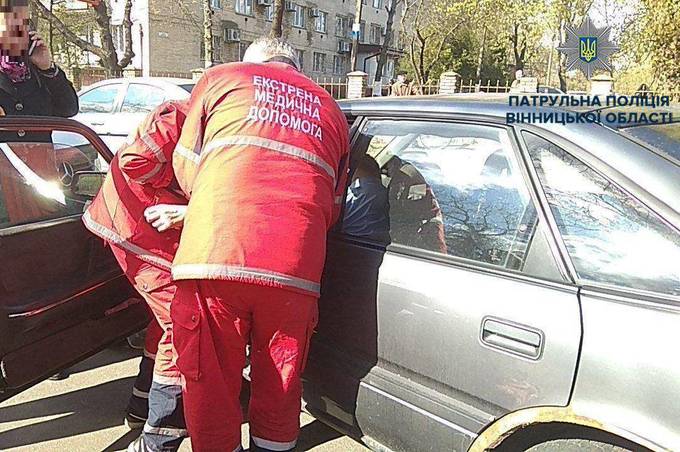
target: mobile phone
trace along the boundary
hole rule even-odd
[[[35,31],[35,27],[33,23],[33,21],[29,20],[28,26],[29,34],[28,38],[29,44],[27,55],[30,56],[32,55],[36,47],[37,42],[32,40],[30,34],[30,32]]]

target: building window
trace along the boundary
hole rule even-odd
[[[359,39],[358,37],[359,42],[365,42],[366,32],[366,23],[365,21],[361,21],[360,24],[360,28]]]
[[[319,15],[315,18],[315,31],[322,33],[327,33],[327,13],[325,12],[319,11]]]
[[[211,8],[216,9],[222,9],[221,0],[210,0],[210,4]]]
[[[334,58],[333,73],[336,75],[345,75],[347,72],[347,57],[343,55],[335,55]]]
[[[371,25],[370,34],[370,44],[382,44],[383,28],[382,26],[374,24]]]
[[[253,0],[235,0],[235,9],[236,13],[244,15],[253,16]]]
[[[302,71],[304,67],[304,51],[299,49],[296,49],[295,52],[299,62],[300,68]]]
[[[122,51],[125,49],[125,43],[126,33],[125,26],[121,24],[122,25],[112,25],[112,34],[114,45],[117,50]]]
[[[372,0],[373,7],[377,9],[381,9],[383,5],[383,1],[381,0]]]
[[[298,28],[305,28],[305,8],[298,4],[294,4],[293,18],[292,25]]]
[[[336,16],[335,36],[345,38],[350,34],[351,30],[350,22],[350,18],[346,16]]]
[[[394,77],[395,61],[392,59],[388,59],[387,62],[386,69],[384,72],[383,76],[388,78],[390,79]]]
[[[324,72],[325,70],[325,62],[326,56],[324,53],[314,52],[313,65],[313,71],[316,72]]]
[[[239,61],[243,61],[244,56],[247,49],[252,43],[253,42],[244,41],[240,41],[239,44]]]
[[[265,9],[265,20],[271,22],[273,21],[274,15],[274,5],[272,4],[270,5],[268,5]]]

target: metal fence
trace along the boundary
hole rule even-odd
[[[317,84],[326,90],[333,98],[337,100],[346,98],[347,94],[347,77],[318,77],[314,79]]]
[[[84,68],[74,68],[67,71],[69,78],[77,89],[111,78],[121,78],[127,75],[132,75],[132,70],[120,71],[116,71],[112,73],[107,73],[103,68],[95,67],[88,67]],[[150,76],[154,77],[175,78],[192,80],[192,73],[160,71],[151,71]],[[143,72],[137,68],[134,72],[134,77],[141,77]]]
[[[668,96],[671,102],[680,103],[680,91],[671,89],[664,89],[663,88],[656,90],[638,91],[630,94],[637,96],[649,96],[647,97],[660,96],[658,97]]]

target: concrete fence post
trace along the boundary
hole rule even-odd
[[[367,81],[368,76],[365,72],[359,71],[347,73],[347,99],[355,99],[359,98],[364,97]]]
[[[594,96],[607,95],[611,95],[614,91],[614,82],[612,77],[606,74],[601,75],[597,75],[591,79],[591,83],[590,94]]]
[[[456,93],[458,90],[458,84],[460,80],[460,74],[452,71],[448,71],[441,74],[440,79],[440,85],[439,94],[446,95],[450,95]]]
[[[199,68],[191,71],[192,79],[193,81],[197,82],[203,75],[205,71],[205,69],[203,68]]]
[[[127,67],[123,69],[122,74],[123,78],[135,78],[137,75],[137,70],[134,68],[131,67]]]

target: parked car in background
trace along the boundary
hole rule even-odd
[[[537,91],[538,93],[543,94],[564,94],[564,93],[561,89],[554,87],[542,85],[539,85]]]
[[[75,119],[81,122],[96,132],[113,152],[117,151],[129,133],[137,127],[148,113],[163,102],[171,100],[182,100],[188,98],[195,84],[192,80],[169,78],[152,78],[122,78],[106,80],[84,88],[78,93],[80,104],[79,112]]]
[[[304,384],[307,409],[320,419],[361,439],[375,450],[411,451],[518,450],[680,450],[680,361],[675,359],[680,338],[680,165],[680,123],[619,130],[600,124],[506,124],[508,96],[460,96],[449,97],[375,98],[340,102],[352,126],[352,158],[356,163],[364,153],[376,160],[389,195],[389,238],[349,235],[339,223],[331,233],[319,307],[319,324],[313,337]],[[523,112],[538,113],[548,110],[534,107]]]

